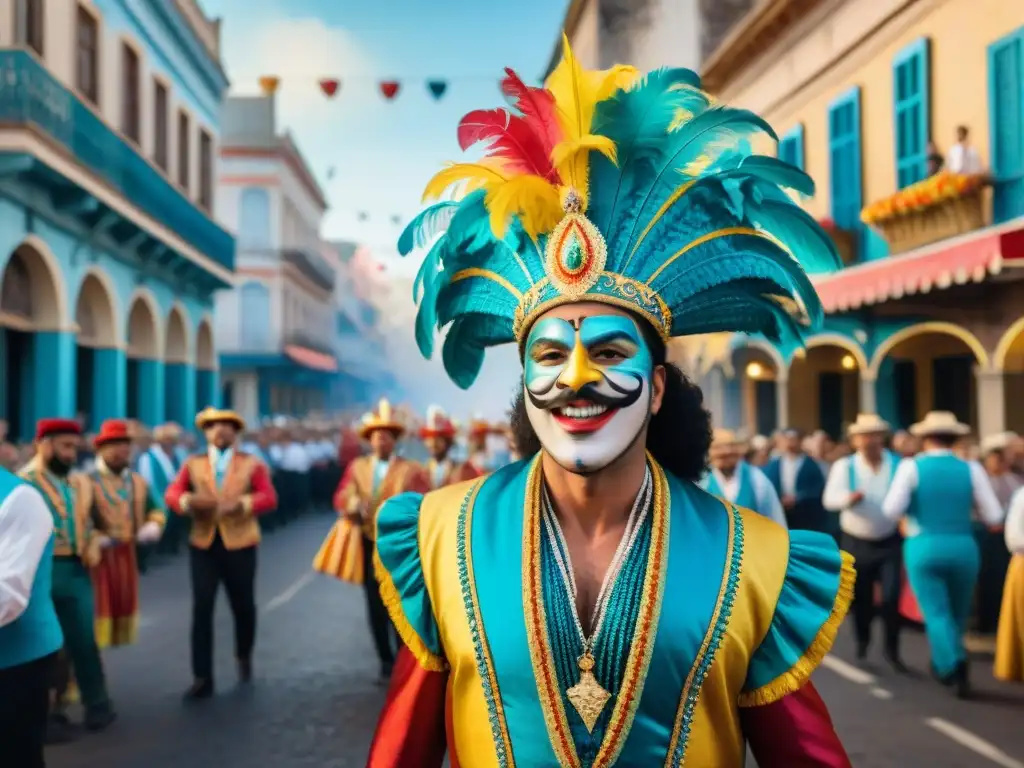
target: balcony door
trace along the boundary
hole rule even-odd
[[[996,224],[1024,215],[1024,26],[1014,33],[992,44],[988,51],[989,81],[989,101],[992,156],[992,171],[994,178],[993,215]]]

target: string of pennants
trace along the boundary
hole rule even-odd
[[[377,80],[377,89],[384,99],[392,101],[409,86],[410,81],[397,79]],[[343,89],[343,78],[322,77],[317,82],[320,90],[326,99],[332,99],[338,96]],[[426,79],[423,83],[428,94],[438,101],[447,93],[450,81],[446,79]],[[282,80],[281,76],[268,75],[258,78],[258,84],[261,91],[265,96],[275,95],[282,85]],[[495,84],[500,88],[500,80],[495,80]]]

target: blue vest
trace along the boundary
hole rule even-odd
[[[737,478],[739,486],[737,497],[731,501],[738,506],[757,512],[766,516],[770,510],[762,510],[758,508],[758,501],[754,489],[751,468],[744,462],[740,462],[736,468]],[[700,485],[708,492],[721,498],[726,498],[713,472],[709,471]]]
[[[56,615],[51,594],[53,551],[54,540],[52,533],[43,552],[33,583],[29,602],[23,614],[13,622],[0,628],[0,669],[5,669],[40,659],[60,649],[63,644],[63,636]],[[23,482],[6,470],[0,470],[0,498],[6,498]]]
[[[915,458],[918,475],[918,484],[913,493],[907,516],[911,522],[910,534],[972,535],[973,484],[969,464],[952,454],[922,455]]]

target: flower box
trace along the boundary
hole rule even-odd
[[[943,172],[906,187],[889,197],[871,204],[862,211],[861,218],[885,238],[892,253],[900,253],[981,228],[985,224],[983,190],[989,183],[986,175],[962,175]]]
[[[829,235],[833,239],[835,246],[844,266],[848,266],[854,263],[856,259],[856,241],[854,233],[848,230],[837,227],[832,219],[827,218],[825,219],[820,219],[818,223]]]

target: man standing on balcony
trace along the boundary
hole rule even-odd
[[[396,658],[395,634],[382,599],[378,582],[373,576],[376,533],[376,514],[381,505],[390,498],[406,492],[424,493],[430,490],[429,480],[419,464],[395,455],[396,442],[405,432],[405,427],[396,417],[388,400],[381,400],[376,413],[365,414],[359,427],[359,437],[370,444],[372,454],[356,458],[348,466],[335,495],[334,506],[338,512],[361,524],[363,533],[364,579],[368,618],[373,639],[380,662],[382,683],[390,679]]]
[[[425,426],[420,430],[420,435],[430,455],[426,468],[431,490],[478,477],[480,473],[470,462],[455,462],[448,458],[456,433],[455,427],[442,408],[437,405],[428,407]]]
[[[946,169],[954,174],[969,175],[980,174],[984,169],[979,155],[975,147],[969,143],[969,128],[965,125],[961,125],[956,128],[957,142],[950,148],[946,162]]]
[[[177,451],[181,438],[181,429],[177,424],[168,423],[156,427],[153,431],[154,442],[139,458],[137,470],[149,487],[156,499],[163,499],[168,487],[177,474],[180,467]],[[186,535],[187,521],[176,515],[170,515],[158,546],[158,551],[167,554],[178,554]]]
[[[779,498],[772,484],[760,469],[742,461],[745,446],[730,429],[714,429],[710,449],[710,468],[700,485],[705,490],[714,495],[757,513],[787,527],[786,517]]]
[[[899,646],[900,618],[899,603],[902,580],[902,541],[897,522],[886,517],[881,507],[901,458],[885,449],[885,439],[889,432],[889,424],[874,414],[859,414],[847,432],[856,452],[852,456],[840,458],[832,466],[823,496],[823,504],[828,511],[840,513],[841,548],[853,555],[859,568],[852,606],[858,661],[866,658],[871,638],[871,627],[875,612],[875,591],[880,585],[882,597],[882,617],[885,629],[884,658],[899,674],[907,671],[901,660]]]
[[[276,508],[277,497],[266,467],[262,461],[235,448],[236,436],[245,429],[245,422],[236,412],[209,407],[198,414],[195,426],[205,434],[207,452],[190,456],[164,495],[168,510],[191,519],[190,553],[193,606],[191,641],[193,684],[185,693],[185,701],[211,698],[214,692],[213,667],[213,617],[217,592],[221,582],[225,586],[235,625],[235,652],[240,682],[248,683],[252,676],[252,654],[256,632],[255,577],[258,547],[261,537],[257,517]]]
[[[780,497],[790,529],[824,532],[828,530],[826,514],[822,502],[825,480],[820,464],[802,451],[802,433],[795,428],[783,430],[780,440],[781,452],[765,466],[764,471]]]

